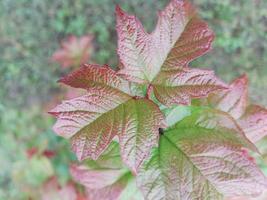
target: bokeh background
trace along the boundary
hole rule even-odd
[[[47,111],[61,99],[76,95],[56,83],[59,78],[77,66],[64,67],[53,61],[52,56],[56,50],[60,48],[60,42],[71,35],[78,37],[89,35],[94,38],[86,48],[90,49],[89,63],[110,64],[113,68],[117,67],[115,22],[114,9],[116,4],[120,4],[122,8],[137,15],[143,23],[147,31],[152,31],[156,21],[156,10],[163,8],[169,0],[0,0],[0,7],[0,200],[18,200],[42,199],[44,191],[54,192],[44,187],[51,180],[58,188],[62,188],[71,181],[68,169],[69,164],[76,161],[75,156],[70,152],[69,145],[67,141],[55,135],[51,129],[54,119],[48,115]],[[212,68],[224,81],[230,81],[235,77],[247,72],[250,82],[250,91],[251,101],[267,106],[267,0],[225,0],[221,1],[207,0],[191,0],[199,9],[200,16],[206,20],[214,31],[216,36],[212,52],[193,62],[191,65],[206,68]]]

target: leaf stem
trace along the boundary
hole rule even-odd
[[[153,88],[151,84],[149,84],[147,90],[145,98],[150,99],[151,94],[153,90]]]

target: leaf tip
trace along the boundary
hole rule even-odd
[[[115,7],[115,12],[117,16],[121,17],[125,15],[125,14],[121,7],[117,4]]]
[[[57,117],[58,113],[57,115],[57,111],[56,107],[52,109],[47,112],[49,114],[53,116]]]

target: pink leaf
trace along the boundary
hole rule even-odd
[[[176,104],[182,104],[187,105],[191,103],[191,98],[198,98],[205,97],[211,92],[215,91],[219,89],[224,89],[228,86],[215,76],[213,71],[209,70],[205,70],[184,68],[185,69],[179,69],[171,71],[172,70],[164,71],[160,72],[157,77],[152,83],[154,87],[155,97],[162,103],[169,106]]]
[[[267,190],[265,190],[261,195],[256,197],[242,196],[238,197],[226,198],[226,200],[266,200],[267,198]]]
[[[80,161],[88,156],[96,160],[100,154],[105,150],[117,133],[121,124],[121,119],[115,118],[116,112],[116,108],[122,109],[121,105],[131,99],[131,97],[117,90],[109,89],[94,88],[89,90],[88,94],[68,101],[65,101],[49,112],[58,118],[58,120],[54,126],[54,131],[60,135],[72,139],[72,147]]]
[[[80,166],[73,165],[70,169],[71,174],[77,183],[78,182],[88,188],[93,189],[100,189],[108,186],[113,184],[113,183],[117,181],[117,179],[125,174],[125,169],[92,169],[88,170],[88,167],[82,165]]]
[[[62,48],[58,50],[53,54],[52,59],[53,60],[58,63],[62,65],[62,67],[68,67],[73,66],[71,67],[76,67],[83,63],[87,62],[90,57],[90,55],[92,47],[92,36],[88,35],[89,36],[84,36],[80,38],[78,38],[75,36],[71,36],[62,42],[61,47]]]
[[[56,199],[65,200],[78,200],[78,195],[74,186],[72,183],[69,183],[62,187],[59,184],[56,178],[54,177],[45,184],[42,189],[41,194],[41,199],[44,200],[58,200]]]
[[[144,99],[142,99],[135,101],[130,101],[126,108],[125,105],[124,118],[126,123],[124,127],[123,126],[121,132],[119,135],[119,140],[121,152],[122,159],[127,166],[131,169],[133,173],[137,173],[138,169],[145,159],[149,156],[151,148],[158,145],[159,133],[158,131],[162,123],[163,119],[163,115],[155,104],[148,100]]]
[[[247,108],[245,113],[238,121],[239,124],[242,128],[246,135],[251,141],[255,143],[267,135],[267,110],[264,108],[256,105],[252,105]]]
[[[97,66],[89,65],[91,66],[85,66],[79,70],[64,78],[60,81],[69,85],[77,87],[85,88],[89,91],[86,95],[71,100],[65,101],[49,112],[59,118],[54,126],[55,132],[64,137],[71,138],[72,142],[72,148],[80,161],[88,157],[96,160],[102,152],[106,149],[116,135],[118,135],[120,143],[122,157],[124,162],[135,172],[143,161],[149,154],[152,147],[157,145],[158,141],[158,131],[163,120],[163,116],[156,104],[149,100],[134,98],[123,92],[121,90],[125,88],[124,82],[116,76],[116,73],[106,67],[102,68]],[[144,109],[147,112],[143,113]]]
[[[130,177],[129,178],[130,175],[126,171],[122,169],[116,170],[91,170],[87,168],[84,166],[72,166],[71,169],[71,174],[75,181],[85,186],[88,200],[117,200],[120,195],[125,188],[127,184]]]
[[[107,66],[102,66],[94,64],[85,64],[77,70],[62,78],[58,81],[60,82],[75,88],[89,89],[94,87],[97,86],[102,87],[111,87],[129,93],[129,83],[118,76],[116,72],[109,67]]]
[[[118,55],[123,66],[119,73],[131,81],[142,83],[147,83],[153,80],[161,70],[171,70],[186,67],[190,61],[206,53],[210,49],[211,43],[214,37],[212,32],[208,27],[206,23],[199,19],[194,9],[187,0],[172,0],[164,10],[159,13],[158,22],[155,31],[150,34],[147,33],[138,19],[134,16],[129,15],[117,7],[116,11],[117,17],[118,47]]]
[[[242,116],[245,111],[248,104],[248,80],[246,75],[243,75],[232,82],[228,90],[216,92],[215,94],[210,95],[208,99],[209,103],[209,104],[218,109],[229,113],[236,119],[237,119]]]

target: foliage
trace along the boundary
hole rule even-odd
[[[30,109],[19,111],[5,107],[0,108],[0,158],[1,162],[0,183],[0,199],[18,200],[22,200],[30,198],[39,199],[38,196],[34,198],[38,193],[41,186],[52,176],[57,176],[61,185],[64,185],[70,178],[68,170],[68,164],[74,160],[73,155],[68,150],[68,143],[60,138],[55,136],[49,127],[53,124],[53,120],[42,113],[44,111],[34,107]]]
[[[94,48],[89,62],[110,63],[115,69],[118,65],[115,52],[117,37],[115,29],[114,11],[115,5],[119,4],[126,10],[137,15],[143,23],[146,30],[151,31],[156,23],[156,10],[166,5],[167,0],[74,0],[1,0],[0,7],[0,73],[0,161],[2,169],[0,175],[0,199],[16,200],[41,199],[40,195],[34,198],[32,192],[41,189],[31,186],[33,182],[43,187],[43,183],[35,173],[43,163],[51,163],[53,173],[58,179],[60,188],[64,188],[69,179],[68,166],[74,159],[69,150],[68,142],[54,136],[50,128],[53,122],[49,116],[41,114],[45,112],[60,99],[64,98],[69,99],[85,93],[77,89],[63,88],[56,84],[58,77],[70,70],[61,68],[52,62],[50,58],[55,50],[60,48],[60,42],[71,35],[78,37],[85,35],[92,34],[94,38],[92,43]],[[209,55],[193,61],[192,66],[212,67],[223,79],[228,81],[247,71],[250,82],[249,90],[252,100],[267,105],[265,92],[266,88],[266,44],[267,1],[263,0],[246,1],[238,0],[213,1],[209,0],[192,0],[199,9],[200,16],[206,20],[215,32],[216,36],[212,50]],[[264,160],[257,154],[253,153],[255,161],[267,175],[267,162],[266,137],[256,144],[259,149]],[[163,108],[169,124],[174,125],[183,115],[190,115],[188,110],[180,106],[171,110]],[[125,191],[137,194],[134,180],[129,182]],[[16,178],[15,168],[23,172],[31,172],[20,180]],[[133,85],[132,89],[140,96],[145,95],[145,91]],[[47,158],[44,154],[51,151],[55,152],[55,156]],[[28,156],[30,152],[35,152],[33,162]],[[51,102],[49,105],[42,106],[43,102]],[[21,185],[29,186],[26,191]],[[51,179],[43,181],[45,185]],[[253,131],[249,133],[261,133],[259,132]]]
[[[0,84],[3,88],[0,92],[1,103],[18,108],[41,102],[48,102],[53,95],[58,92],[58,88],[54,80],[64,72],[50,62],[50,57],[58,47],[58,42],[70,35],[80,36],[89,34],[94,35],[94,51],[91,58],[96,63],[109,63],[114,67],[118,66],[115,53],[117,36],[115,30],[114,9],[115,5],[119,4],[128,11],[137,15],[144,24],[146,30],[151,31],[155,23],[156,15],[153,11],[163,7],[167,2],[167,0],[86,0],[46,0],[1,0],[0,9],[0,45],[5,48],[0,49]],[[266,42],[267,32],[266,28],[267,18],[267,2],[263,0],[246,1],[240,0],[213,1],[209,0],[192,0],[199,8],[201,16],[206,19],[216,34],[214,49],[211,54],[193,64],[195,66],[211,67],[224,79],[229,81],[242,73],[247,72],[251,82],[250,89],[253,100],[267,105],[266,99],[262,91],[266,89],[265,83],[267,71]]]
[[[254,143],[266,135],[266,110],[258,106],[248,104],[247,87],[247,80],[245,76],[238,79],[229,85],[217,78],[212,71],[200,69],[191,69],[189,63],[209,51],[214,37],[213,33],[204,21],[199,18],[194,7],[186,0],[172,0],[158,15],[158,20],[155,30],[149,34],[145,30],[137,17],[129,15],[118,6],[116,10],[118,42],[119,69],[115,71],[108,66],[101,66],[93,64],[84,65],[79,69],[62,78],[60,82],[72,87],[87,90],[85,95],[63,102],[49,112],[58,119],[53,128],[57,134],[71,140],[72,149],[80,161],[85,160],[85,165],[71,167],[71,172],[74,179],[85,186],[89,199],[133,199],[137,198],[129,191],[129,185],[136,181],[138,189],[132,190],[141,192],[144,199],[181,199],[185,200],[198,199],[223,199],[227,197],[259,195],[267,186],[267,180],[250,155],[248,151],[259,152]],[[257,140],[253,137],[254,132],[258,133]]]
[[[52,58],[54,61],[59,63],[63,67],[77,67],[86,62],[87,62],[90,57],[90,54],[92,50],[92,36],[83,36],[80,38],[78,38],[74,36],[70,36],[70,37],[61,43],[61,49],[57,50],[53,55]]]

